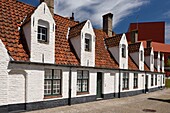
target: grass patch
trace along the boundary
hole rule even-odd
[[[166,83],[165,84],[166,88],[170,88],[170,79],[166,79]]]

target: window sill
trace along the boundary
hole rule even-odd
[[[44,96],[44,99],[48,99],[55,98],[61,98],[63,96],[61,95],[52,95],[48,96]]]
[[[133,89],[138,89],[138,87],[133,87]]]
[[[129,90],[129,88],[124,88],[121,90]]]
[[[42,40],[38,40],[39,43],[48,44],[50,43],[47,41]]]
[[[77,92],[77,95],[82,95],[89,94],[89,92]]]

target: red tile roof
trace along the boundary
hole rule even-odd
[[[166,53],[170,53],[170,44],[167,44],[155,42],[154,43],[152,40],[151,45],[154,49],[153,50],[158,52],[158,51]],[[145,41],[140,41],[143,42],[143,45],[145,49],[147,46],[147,42]]]
[[[24,46],[26,42],[24,37],[20,37],[20,32],[19,34],[18,27],[22,26],[21,25],[21,23],[27,14],[31,12],[34,8],[34,7],[15,0],[1,0],[0,3],[0,39],[1,39],[3,43],[6,47],[9,53],[12,57],[14,60],[21,61],[28,61],[29,59],[28,51],[27,50],[28,48]]]
[[[105,39],[106,45],[107,47],[111,47],[118,46],[120,42],[121,38],[123,34],[120,34],[113,37],[110,37]]]
[[[129,53],[138,52],[139,52],[139,50],[141,42],[136,42],[138,43],[130,44],[128,46]]]
[[[134,70],[139,70],[138,66],[137,65],[130,55],[128,57],[128,68]]]
[[[94,30],[96,36],[96,40],[95,55],[96,58],[95,59],[96,67],[113,68],[118,68],[118,65],[114,59],[113,57],[112,59],[111,53],[110,55],[108,51],[105,47],[104,40],[107,36],[108,37],[105,32],[104,32],[101,30],[95,30],[97,29]]]
[[[87,21],[88,20],[85,21],[80,23],[70,28],[69,34],[69,38],[75,37],[79,35],[80,35],[81,31],[83,27]]]

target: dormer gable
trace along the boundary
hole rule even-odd
[[[144,48],[145,62],[148,67],[150,67],[150,71],[154,71],[154,55],[153,48],[146,48],[145,50]]]
[[[133,59],[139,68],[139,70],[144,70],[144,50],[143,43],[141,42],[136,42],[138,43],[129,44],[129,54]]]
[[[106,44],[106,47],[107,45],[109,51],[110,51],[112,55],[119,64],[119,68],[128,69],[128,45],[127,41],[126,36],[125,34],[119,34],[121,35],[117,35],[113,37],[108,38],[105,40]]]
[[[154,67],[158,70],[156,71],[160,72],[160,64],[161,66],[160,62],[161,64],[160,59],[160,52],[154,52]]]
[[[28,15],[23,23],[23,27],[22,25],[23,30],[27,43],[30,53],[30,61],[33,62],[53,63],[55,63],[55,22],[51,13],[48,7],[45,2],[42,2],[35,10]]]
[[[78,57],[80,61],[81,66],[90,66],[94,67],[95,65],[95,34],[91,23],[90,20],[87,20],[74,26],[70,28],[68,38],[69,36],[69,39],[74,48],[74,50],[75,50]]]
[[[161,66],[160,64],[161,70],[161,72],[165,73],[163,72],[165,72],[164,69],[164,53],[161,53],[160,56],[160,60],[161,64],[160,62]]]

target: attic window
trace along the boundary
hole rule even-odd
[[[143,51],[140,51],[140,58],[142,62],[143,60]]]
[[[85,51],[91,51],[91,35],[89,34],[85,34]]]
[[[124,44],[122,44],[122,57],[125,58],[126,58],[126,45]]]
[[[39,26],[38,27],[38,40],[47,42],[47,28]]]
[[[49,23],[45,21],[41,20],[38,20],[38,27],[37,38],[39,42],[48,42],[49,40]]]

